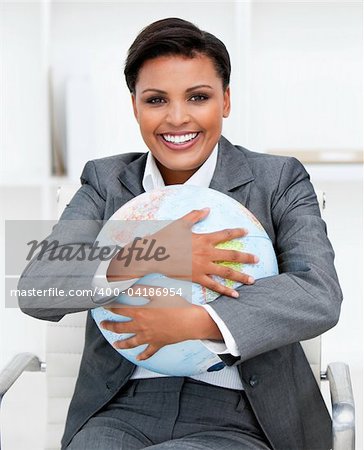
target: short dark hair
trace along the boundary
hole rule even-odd
[[[231,67],[229,54],[224,44],[220,40],[210,33],[201,30],[196,26],[190,22],[179,18],[166,18],[155,22],[144,28],[138,35],[129,49],[125,65],[124,73],[127,85],[131,93],[135,93],[135,87],[140,69],[146,61],[160,56],[173,55],[181,55],[187,57],[192,58],[200,54],[208,56],[213,62],[218,75],[221,78],[224,90],[228,87],[230,80]]]

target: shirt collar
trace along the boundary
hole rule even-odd
[[[216,145],[213,151],[204,163],[184,184],[189,185],[193,185],[203,187],[209,187],[216,167],[218,152],[218,145]],[[155,159],[150,151],[148,153],[142,184],[145,191],[148,192],[154,189],[165,187],[164,181],[156,164]]]

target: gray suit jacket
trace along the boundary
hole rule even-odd
[[[273,448],[283,450],[331,449],[331,422],[318,388],[299,342],[321,334],[337,323],[342,297],[333,263],[334,253],[326,235],[325,224],[321,219],[315,194],[306,171],[296,159],[255,153],[231,144],[223,136],[220,141],[217,165],[210,187],[231,196],[244,205],[258,218],[272,240],[279,263],[280,275],[259,280],[252,286],[245,285],[239,288],[240,298],[234,301],[222,296],[210,304],[228,326],[240,350],[241,358],[237,363],[243,385],[256,415]],[[51,238],[59,240],[60,246],[71,243],[77,246],[83,244],[92,245],[102,225],[121,205],[143,192],[141,183],[146,161],[146,154],[129,153],[87,162],[81,178],[82,186],[64,212],[59,223],[54,227]],[[85,347],[75,391],[70,407],[62,445],[66,446],[85,421],[110,400],[128,380],[135,366],[118,354],[105,340],[88,313]],[[59,261],[45,261],[32,260],[25,270],[19,284],[20,289],[55,286],[67,288],[73,283],[79,288],[89,288],[99,261],[82,262],[76,266]],[[38,298],[22,297],[19,301],[23,311],[37,318],[58,321],[64,314],[95,307],[93,296],[63,299],[59,297]]]

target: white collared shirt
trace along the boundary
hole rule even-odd
[[[224,342],[219,342],[207,340],[200,340],[211,352],[218,354],[230,354],[234,356],[240,356],[236,343],[226,325],[210,305],[200,305],[205,308],[218,327],[224,339]],[[216,372],[211,372],[193,376],[192,378],[212,384],[228,388],[237,389],[243,389],[243,387],[236,366],[228,367]],[[213,151],[204,163],[184,184],[205,187],[209,187],[216,167],[218,152],[218,146],[216,145]],[[146,193],[166,186],[151,152],[148,152],[146,165],[142,182],[143,187]],[[107,261],[100,264],[93,281],[93,285],[98,288],[112,286],[124,290],[135,283],[138,279],[133,279],[120,282],[113,282],[109,283],[106,278],[106,273],[109,262]],[[163,377],[164,375],[150,371],[139,366],[138,365],[132,376],[133,379],[142,378]]]
[[[216,167],[218,151],[218,146],[216,145],[213,151],[204,163],[184,184],[187,185],[191,185],[203,187],[209,187]],[[148,192],[154,189],[165,187],[164,181],[157,166],[154,158],[151,152],[148,152],[146,165],[142,182],[143,187],[147,193]]]

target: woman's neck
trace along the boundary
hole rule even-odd
[[[157,166],[160,172],[166,186],[170,185],[179,184],[184,184],[198,169],[199,168],[195,169],[183,171],[177,171],[171,170],[163,166],[157,161],[156,162]]]

